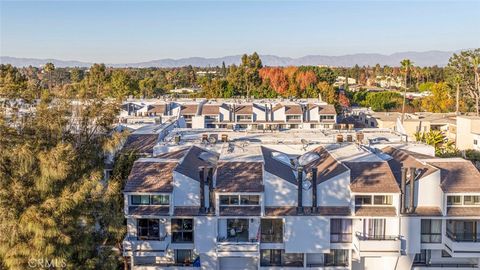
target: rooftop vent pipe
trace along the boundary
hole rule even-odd
[[[317,212],[318,201],[317,196],[317,174],[318,170],[315,166],[313,169],[312,167],[312,212]]]
[[[406,211],[406,184],[407,172],[407,168],[403,168],[402,166],[401,171],[401,198],[400,203],[401,205],[400,207],[400,211],[403,215]]]
[[[205,204],[205,167],[200,167],[199,169],[200,187],[200,210],[199,208],[200,213],[205,213],[206,209]]]
[[[297,213],[299,214],[303,214],[304,210],[303,209],[303,185],[302,187],[303,179],[303,167],[299,166],[297,169],[298,174],[297,175],[297,190],[298,194],[297,203]]]
[[[416,168],[412,167],[410,169],[409,167],[410,173],[410,201],[409,206],[408,213],[414,213],[415,209],[414,200],[415,202],[415,184],[416,172]]]

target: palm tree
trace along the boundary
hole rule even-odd
[[[400,62],[400,63],[405,74],[405,85],[403,98],[402,109],[401,123],[403,124],[404,120],[405,107],[406,99],[407,83],[408,76],[411,69],[413,65],[413,63],[412,61],[408,59],[405,59]]]

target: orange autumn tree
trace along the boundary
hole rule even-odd
[[[285,94],[288,88],[289,84],[287,77],[284,72],[282,68],[274,67],[276,68],[263,68],[259,70],[259,74],[262,80],[262,82],[264,82],[268,80],[269,84],[270,87],[277,93],[281,95]]]
[[[309,71],[298,72],[296,76],[295,80],[300,90],[303,91],[307,89],[307,87],[311,87],[316,84],[318,78],[317,77],[314,71],[309,70]]]

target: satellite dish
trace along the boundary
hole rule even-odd
[[[320,157],[317,153],[311,152],[307,152],[298,158],[298,162],[300,166],[305,166],[316,160],[320,158]]]
[[[217,138],[212,136],[211,135],[208,139],[208,142],[211,144],[215,144],[217,142]]]

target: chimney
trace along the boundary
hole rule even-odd
[[[208,213],[212,214],[213,212],[214,214],[215,206],[214,192],[213,173],[213,168],[211,167],[208,168],[208,173],[207,177],[209,188],[209,204]]]
[[[415,177],[416,179],[415,173],[416,169],[412,167],[410,169],[410,202],[408,211],[409,213],[413,213],[415,210],[414,199],[415,201]]]
[[[315,166],[313,169],[312,167],[312,212],[315,213],[317,212],[318,203],[317,194],[317,174],[318,170]]]
[[[200,213],[204,213],[206,209],[205,204],[205,167],[200,167],[199,169],[200,187]]]
[[[298,194],[297,203],[298,207],[297,208],[297,213],[299,214],[303,214],[303,185],[302,187],[303,179],[303,167],[299,166],[297,170],[298,174],[297,177],[297,190]]]
[[[401,198],[400,203],[401,205],[400,207],[400,211],[403,215],[406,211],[406,184],[407,172],[407,168],[403,168],[402,166],[401,171]]]

